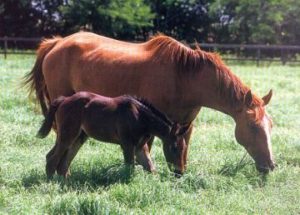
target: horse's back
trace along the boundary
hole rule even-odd
[[[80,32],[62,39],[47,55],[43,63],[43,72],[51,100],[60,95],[71,95],[75,92],[84,90],[106,95],[107,96],[115,96],[136,91],[140,88],[141,81],[143,74],[140,72],[146,72],[152,68],[146,65],[149,63],[148,52],[144,50],[142,44],[137,44],[124,42],[90,33]]]
[[[53,49],[49,54],[50,55],[57,53],[67,53],[73,55],[79,52],[87,56],[93,56],[93,54],[99,54],[103,57],[107,52],[107,55],[114,54],[120,55],[124,54],[128,55],[129,54],[140,54],[143,50],[143,43],[133,43],[121,41],[103,36],[92,33],[86,32],[80,32],[71,35],[62,39]]]
[[[154,55],[154,51],[148,47],[149,42],[139,44],[124,42],[90,33],[80,32],[69,36],[60,40],[50,52],[46,55],[43,65],[43,72],[45,83],[51,101],[60,95],[69,96],[79,91],[87,91],[111,97],[114,97],[125,94],[134,95],[146,98],[156,106],[162,110],[166,111],[171,107],[165,106],[166,102],[176,91],[174,82],[175,80],[174,66],[170,60],[162,59]]]

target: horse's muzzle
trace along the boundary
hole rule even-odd
[[[270,173],[268,172],[273,171],[276,165],[273,161],[269,161],[269,162],[261,164],[260,163],[256,163],[256,168],[259,172],[264,173]]]

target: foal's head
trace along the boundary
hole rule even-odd
[[[174,123],[168,135],[166,135],[163,139],[162,137],[163,145],[163,149],[166,160],[170,169],[171,170],[175,173],[179,175],[183,174],[185,170],[185,162],[186,158],[185,157],[187,148],[185,140],[183,136],[188,130],[190,126],[190,124],[182,126],[177,123]]]
[[[265,111],[265,107],[269,102],[272,96],[272,90],[265,96],[261,99],[253,96],[249,90],[245,96],[243,108],[240,113],[237,114],[236,119],[236,127],[235,132],[236,138],[239,143],[244,146],[247,151],[255,161],[258,171],[266,173],[274,169],[275,165],[273,159],[271,143],[271,138],[270,138],[272,126],[272,121]]]
[[[174,123],[163,113],[157,109],[150,103],[143,99],[137,99],[143,105],[139,106],[140,108],[140,116],[144,123],[147,127],[151,134],[157,136],[162,140],[163,144],[163,149],[166,160],[170,169],[171,170],[178,174],[182,174],[185,169],[185,162],[186,158],[185,158],[187,147],[183,135],[186,133],[190,126],[190,124],[182,126],[178,123]]]

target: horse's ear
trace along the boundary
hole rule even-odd
[[[252,94],[250,89],[245,96],[244,101],[244,102],[247,107],[251,107],[252,103]]]
[[[272,89],[271,89],[268,94],[263,97],[262,100],[264,101],[264,105],[267,105],[270,101],[272,97]]]

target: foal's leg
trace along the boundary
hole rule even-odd
[[[51,178],[54,174],[56,170],[56,168],[61,158],[67,149],[68,148],[68,144],[65,143],[67,142],[62,142],[60,137],[58,137],[55,145],[51,151],[47,154],[46,159],[47,160],[46,167],[46,173],[48,178]]]
[[[65,154],[63,156],[57,168],[57,172],[59,175],[63,175],[66,179],[70,174],[69,168],[72,161],[76,155],[83,144],[87,139],[87,136],[84,131],[81,131],[80,135],[69,148]]]
[[[57,142],[55,142],[55,144],[52,148],[47,154],[46,156],[46,160],[47,162],[54,153],[57,145]]]
[[[80,121],[75,121],[71,118],[66,118],[62,121],[60,126],[58,127],[56,144],[47,155],[46,157],[47,161],[46,167],[46,171],[48,178],[51,178],[55,172],[57,168],[57,167],[65,153],[66,153],[68,149],[74,142],[78,137],[80,133]]]
[[[137,148],[136,148],[135,152],[136,156],[136,161],[137,159],[138,164],[142,165],[144,169],[150,172],[155,172],[155,167],[151,159],[150,152],[151,148],[154,138],[154,136],[153,136],[147,141],[148,142],[141,147]]]
[[[135,152],[134,154],[135,149],[134,145],[131,141],[129,142],[125,141],[127,142],[122,142],[121,145],[123,152],[125,164],[134,165],[134,156]]]

